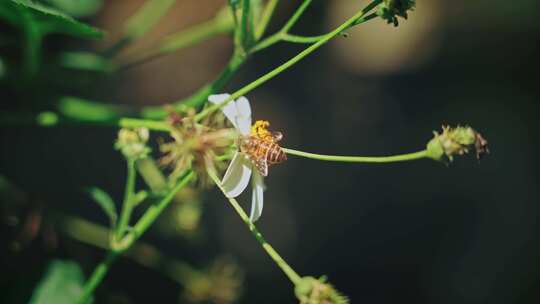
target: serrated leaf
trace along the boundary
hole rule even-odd
[[[27,0],[2,0],[0,3],[0,18],[14,26],[26,29],[31,28],[38,31],[42,35],[53,33],[60,33],[70,35],[81,38],[86,38],[97,39],[103,37],[103,32],[99,29],[78,21],[67,15],[55,9]]]
[[[99,204],[99,205],[109,218],[111,225],[115,225],[117,218],[117,213],[115,204],[113,200],[109,195],[109,194],[99,188],[95,187],[86,188],[86,192],[88,192],[95,202]]]
[[[49,265],[47,271],[34,290],[31,298],[28,304],[47,304],[51,303],[60,304],[71,304],[76,302],[83,291],[84,277],[82,270],[77,263],[70,261],[53,260]]]

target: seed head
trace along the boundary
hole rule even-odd
[[[446,158],[451,161],[453,161],[453,155],[462,155],[467,154],[473,147],[476,151],[477,160],[489,152],[488,143],[482,136],[482,135],[469,126],[452,128],[448,126],[443,126],[441,135],[437,131],[433,131],[434,137],[427,145],[428,156],[433,159],[440,161],[442,161]]]
[[[330,284],[326,282],[326,277],[322,277],[318,279],[308,276],[302,278],[300,282],[295,286],[295,293],[301,304],[348,304],[349,302],[346,296],[341,294]]]
[[[415,0],[383,0],[383,3],[379,4],[377,11],[377,15],[383,19],[387,21],[388,24],[393,23],[395,27],[399,25],[397,16],[407,19],[409,10],[413,10],[415,6]]]
[[[159,160],[162,165],[169,166],[173,169],[170,178],[175,180],[187,169],[192,168],[204,185],[209,185],[207,175],[208,170],[214,172],[223,168],[221,162],[216,157],[226,154],[235,140],[237,136],[236,132],[232,129],[219,129],[215,127],[219,125],[219,120],[208,120],[202,123],[198,123],[194,121],[195,111],[190,110],[183,114],[170,115],[168,120],[172,128],[170,135],[174,141],[160,143],[160,151],[165,155]]]

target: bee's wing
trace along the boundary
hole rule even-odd
[[[280,132],[274,131],[276,132],[272,132],[272,137],[274,141],[274,142],[278,142],[283,138],[283,134]]]
[[[253,158],[252,161],[255,166],[261,175],[265,177],[268,175],[268,163],[265,156],[262,158]]]

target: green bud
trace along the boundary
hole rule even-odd
[[[145,145],[149,139],[149,131],[147,128],[143,128],[131,129],[123,128],[119,131],[117,140],[115,144],[115,148],[121,151],[124,156],[128,159],[134,160],[146,158],[151,150]]]

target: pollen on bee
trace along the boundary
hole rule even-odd
[[[251,130],[251,135],[259,138],[265,140],[270,139],[272,138],[272,134],[268,129],[268,128],[270,124],[268,121],[262,120],[258,120],[252,125]]]

